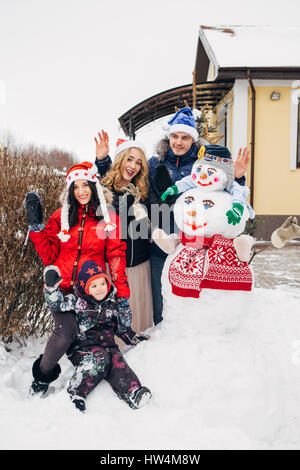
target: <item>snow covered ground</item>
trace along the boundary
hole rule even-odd
[[[61,362],[62,374],[55,384],[56,392],[43,399],[28,399],[27,395],[31,380],[31,366],[33,361],[44,349],[46,338],[32,338],[26,347],[12,346],[12,351],[0,357],[0,418],[1,422],[0,449],[244,449],[300,449],[300,330],[299,307],[300,296],[299,281],[300,247],[283,250],[267,250],[255,257],[252,264],[256,274],[256,287],[253,293],[240,294],[239,302],[232,303],[232,296],[204,296],[198,313],[173,308],[158,327],[150,329],[151,339],[126,353],[126,358],[144,384],[152,390],[153,398],[148,406],[134,411],[117,398],[106,382],[101,383],[87,399],[87,411],[83,415],[73,407],[66,392],[66,387],[73,368],[65,357]]]

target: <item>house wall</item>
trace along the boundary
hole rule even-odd
[[[300,224],[300,168],[293,170],[297,152],[291,148],[291,138],[295,140],[296,136],[292,133],[291,119],[297,119],[291,112],[293,100],[291,95],[296,91],[292,89],[292,80],[253,80],[256,92],[255,160],[254,179],[254,209],[256,213],[254,236],[258,239],[269,240],[273,231],[280,226],[289,215],[296,215]],[[233,90],[233,98],[232,103],[227,110],[228,115],[227,124],[227,145],[235,159],[238,153],[239,148],[247,146],[251,150],[252,94],[247,80],[236,80]],[[279,101],[274,101],[269,98],[273,90],[280,92],[281,96]],[[251,163],[247,172],[246,184],[251,188]],[[217,109],[219,111],[229,100],[227,96]]]
[[[254,207],[256,214],[273,215],[300,214],[300,169],[290,170],[290,118],[291,86],[258,86],[254,83],[256,94],[255,158],[254,179]],[[251,130],[251,91],[248,87],[248,148],[250,148]],[[269,98],[273,90],[281,93],[280,101],[274,101]],[[247,184],[250,185],[250,171],[248,171]]]

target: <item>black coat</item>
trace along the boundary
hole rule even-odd
[[[143,219],[138,222],[135,218],[133,210],[133,205],[134,199],[132,195],[125,195],[122,193],[116,191],[112,191],[113,195],[113,205],[120,218],[120,222],[122,230],[121,239],[127,242],[126,257],[126,267],[132,267],[141,264],[149,259],[149,227],[147,219]],[[147,211],[147,201],[142,202]]]
[[[122,240],[126,241],[127,245],[126,254],[126,267],[131,267],[136,266],[148,260],[149,258],[149,228],[147,220],[136,221],[133,212],[133,207],[134,198],[130,195],[124,195],[123,193],[112,190],[113,196],[113,205],[118,215],[119,215],[122,229]],[[101,178],[104,177],[106,173],[109,169],[112,163],[110,156],[109,155],[102,160],[94,160]],[[148,200],[141,202],[148,211]]]

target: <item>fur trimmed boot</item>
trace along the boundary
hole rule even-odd
[[[33,364],[32,368],[32,372],[34,379],[30,388],[29,393],[32,396],[39,394],[41,397],[45,395],[48,389],[50,383],[57,379],[61,372],[61,368],[59,364],[56,365],[53,370],[45,374],[41,370],[40,365],[43,355],[40,356]]]

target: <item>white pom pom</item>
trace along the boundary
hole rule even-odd
[[[64,232],[59,232],[57,235],[59,239],[63,242],[67,242],[70,238],[70,235],[68,234],[62,233]]]
[[[104,231],[108,232],[112,231],[116,229],[117,225],[111,222],[107,222],[109,223],[106,223],[104,227]]]
[[[98,169],[96,165],[94,163],[93,165],[89,170],[91,173],[93,175],[98,173]]]
[[[168,131],[170,129],[170,125],[166,122],[165,122],[161,124],[161,128],[165,131]]]

